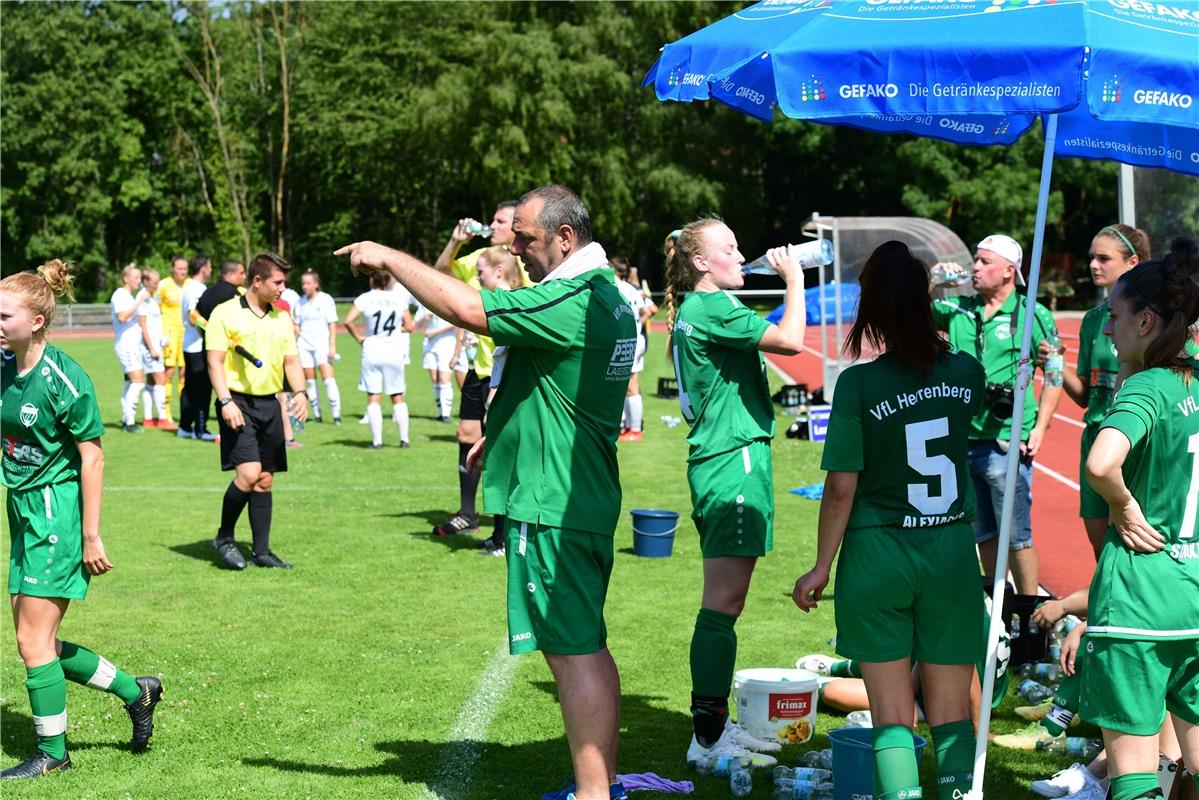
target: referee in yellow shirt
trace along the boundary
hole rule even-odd
[[[220,527],[213,544],[225,565],[235,570],[245,569],[246,561],[234,541],[234,529],[242,511],[247,506],[253,543],[251,557],[256,566],[289,569],[293,566],[281,560],[269,549],[273,474],[286,471],[287,457],[281,408],[276,396],[284,387],[284,373],[293,393],[291,413],[300,421],[307,420],[308,410],[303,371],[299,359],[292,316],[274,306],[283,291],[291,265],[275,253],[262,253],[252,258],[247,271],[249,282],[245,295],[225,301],[214,309],[206,328],[207,364],[219,411],[221,469],[237,471],[223,498]]]

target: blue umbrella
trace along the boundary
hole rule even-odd
[[[1010,144],[1039,119],[1043,121],[1045,145],[1030,266],[1027,315],[1034,313],[1053,154],[1105,159],[1199,175],[1199,113],[1194,96],[1199,88],[1199,0],[925,0],[765,0],[667,46],[644,80],[662,100],[688,101],[714,99],[764,121],[772,120],[776,108],[793,118],[889,133],[908,133],[968,144]],[[1006,575],[1018,447],[1010,449],[998,548],[996,575]],[[1018,441],[1026,387],[1032,379],[1030,325],[1023,334],[1011,438]],[[972,797],[981,797],[990,704],[981,707]],[[995,650],[1003,615],[994,614],[981,696],[989,697],[994,683]],[[1004,581],[997,581],[991,607],[1002,608]]]

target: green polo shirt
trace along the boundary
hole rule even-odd
[[[484,475],[484,506],[489,513],[504,514],[515,520],[612,536],[620,514],[621,494],[615,444],[636,348],[636,319],[617,289],[611,269],[594,269],[575,278],[549,280],[535,286],[508,291],[482,290],[481,295],[491,335],[496,344],[509,347],[498,391],[489,410]]]
[[[1020,346],[1026,321],[1025,297],[1013,291],[998,311],[986,319],[983,299],[979,296],[955,297],[934,300],[932,307],[934,324],[947,334],[951,346],[980,360],[985,370],[987,383],[1014,386],[1018,367]],[[970,437],[971,441],[1005,440],[1009,438],[1011,418],[996,416],[989,406],[984,406],[974,418]],[[1032,346],[1034,354],[1039,342],[1058,332],[1051,311],[1038,303],[1035,307]],[[1038,411],[1031,383],[1026,392],[1022,424],[1022,440],[1027,441],[1036,421]]]

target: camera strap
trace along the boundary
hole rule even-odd
[[[976,328],[976,347],[980,362],[986,352],[985,317],[985,303],[980,302],[975,318]],[[1017,339],[1021,302],[1021,293],[1019,287],[1015,287],[1013,291],[1015,298],[1015,309],[1009,317],[1009,339]],[[1013,377],[1018,371],[1018,359],[1019,347],[1017,346],[1012,352],[1012,361]]]

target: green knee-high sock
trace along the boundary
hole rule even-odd
[[[701,608],[697,616],[690,651],[690,662],[693,693],[705,696],[728,696],[735,668],[737,645],[735,626],[737,617],[713,610]]]
[[[85,647],[74,643],[62,641],[60,660],[63,672],[68,680],[116,695],[127,705],[136,701],[140,694],[140,688],[133,677],[115,667],[112,663]]]
[[[1072,675],[1063,677],[1054,697],[1050,711],[1039,723],[1053,736],[1059,736],[1070,725],[1080,706],[1082,660],[1081,655],[1076,662],[1076,672]]]
[[[956,797],[964,797],[970,789],[973,775],[974,755],[976,740],[972,720],[966,719],[931,727],[938,777],[938,800],[952,800]]]
[[[907,800],[917,800],[923,797],[914,750],[913,738],[911,729],[901,725],[891,725],[873,729],[873,756],[875,772],[875,800],[897,800],[901,796]]]
[[[861,670],[858,662],[853,660],[839,660],[831,664],[829,669],[831,677],[844,678],[861,678]]]
[[[1150,798],[1162,798],[1161,791],[1155,773],[1131,773],[1114,777],[1110,779],[1111,796],[1112,800],[1150,800]]]
[[[37,739],[38,748],[55,759],[63,759],[66,753],[66,734],[67,725],[66,702],[66,682],[59,660],[55,660],[47,664],[28,669],[26,682]]]
[[[735,668],[737,641],[735,630],[736,617],[713,610],[701,608],[697,616],[690,651],[690,663],[692,679],[692,713],[695,736],[702,746],[711,746],[721,737],[728,714],[727,699]]]

